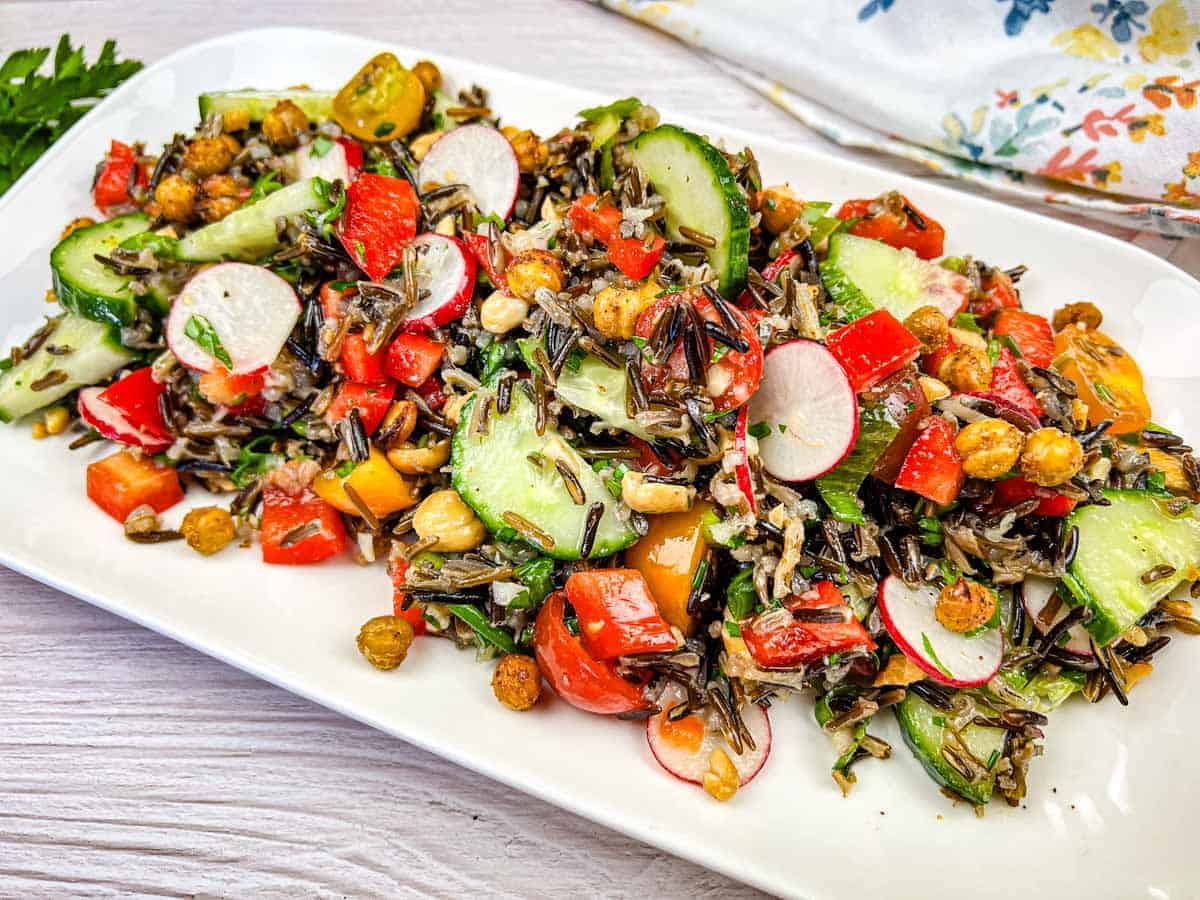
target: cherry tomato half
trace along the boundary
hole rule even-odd
[[[763,351],[754,328],[743,312],[730,306],[726,306],[737,327],[731,336],[745,341],[747,348],[744,352],[733,349],[706,336],[704,342],[707,389],[717,412],[725,412],[736,408],[747,402],[757,389],[761,380],[763,367]],[[659,298],[640,315],[634,331],[639,338],[649,340],[663,315],[671,312],[677,306],[689,304],[698,312],[701,320],[712,324],[727,334],[731,330],[706,295],[690,290],[671,293]],[[652,390],[661,388],[669,381],[687,382],[689,374],[684,342],[680,339],[662,366],[643,359],[642,373],[648,387]]]
[[[418,77],[403,66],[393,54],[384,52],[372,58],[338,91],[333,103],[334,117],[340,126],[353,137],[366,142],[382,142],[406,136],[418,126],[426,100],[425,88]]]
[[[1058,363],[1059,371],[1076,383],[1080,399],[1087,405],[1089,421],[1093,426],[1106,419],[1114,420],[1108,431],[1113,435],[1140,432],[1150,419],[1151,410],[1144,388],[1143,378],[1137,363],[1117,342],[1101,332],[1070,324],[1055,335],[1054,345],[1056,356],[1066,359]]]

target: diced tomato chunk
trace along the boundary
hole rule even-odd
[[[912,205],[905,196],[892,193],[876,199],[857,199],[846,202],[836,214],[839,219],[858,219],[848,230],[853,235],[879,240],[898,249],[909,248],[922,259],[933,259],[942,255],[944,246],[944,229],[938,222]]]
[[[263,497],[260,539],[263,562],[274,564],[307,564],[321,561],[341,553],[346,543],[345,526],[338,511],[307,488],[298,495],[292,495],[271,485],[264,490]],[[298,530],[303,529],[311,523],[315,523],[314,533],[296,540]]]
[[[414,189],[406,179],[364,172],[346,190],[346,208],[340,220],[338,235],[350,258],[373,280],[381,280],[399,263],[404,249],[415,237],[420,204]]]
[[[660,235],[651,235],[649,240],[621,237],[620,228],[623,213],[607,203],[601,204],[596,194],[584,194],[573,203],[569,211],[569,217],[576,231],[590,234],[606,246],[610,261],[625,275],[635,281],[647,277],[661,258],[665,249],[665,242]]]
[[[121,450],[88,466],[86,476],[87,496],[113,518],[122,523],[136,507],[147,504],[160,514],[184,498],[183,491],[175,469],[155,462],[152,458],[126,450]]]
[[[1053,517],[1063,517],[1071,513],[1076,505],[1076,501],[1051,489],[1036,485],[1019,476],[996,482],[991,501],[998,510],[1006,510],[1036,497],[1040,501],[1033,512],[1038,515]]]
[[[826,345],[845,371],[852,387],[856,392],[865,390],[916,359],[920,352],[920,342],[888,311],[880,308],[828,334],[826,340]]]
[[[422,334],[412,333],[402,333],[396,337],[388,348],[384,365],[386,374],[408,386],[418,388],[432,377],[440,366],[444,351],[444,345]]]
[[[1016,345],[1025,359],[1034,366],[1048,367],[1054,359],[1055,353],[1054,337],[1050,322],[1043,316],[1018,309],[1002,309],[996,314],[993,324],[993,333],[998,336],[1008,336]]]
[[[330,424],[334,424],[349,415],[352,409],[357,409],[365,432],[368,436],[375,433],[387,412],[394,397],[396,387],[395,382],[388,380],[379,383],[368,384],[346,381],[340,385],[326,413],[326,419]]]
[[[796,620],[768,628],[761,626],[757,618],[742,627],[741,634],[752,657],[758,665],[768,669],[792,668],[813,663],[831,654],[859,650],[872,651],[876,646],[868,632],[849,610],[840,591],[833,583],[826,581],[817,583],[813,589],[785,604],[794,611],[800,609],[845,609],[846,622],[811,622]]]
[[[352,381],[363,383],[376,383],[386,381],[388,374],[385,368],[387,349],[383,347],[373,353],[369,352],[366,340],[361,333],[355,332],[345,336],[341,347],[340,362],[347,377]]]
[[[93,192],[95,205],[103,211],[110,207],[131,203],[128,191],[131,176],[137,164],[135,152],[133,148],[121,142],[113,140],[106,160],[96,180]],[[149,183],[145,172],[139,168],[136,177],[136,184],[145,186]]]
[[[1028,412],[1035,418],[1040,418],[1043,411],[1035,396],[1021,376],[1015,357],[1009,348],[1001,347],[992,368],[992,377],[988,392],[1017,407]]]
[[[954,445],[955,431],[953,425],[942,417],[932,417],[927,426],[917,437],[905,458],[895,482],[896,487],[914,492],[938,504],[948,504],[956,498],[965,480],[961,459]]]
[[[573,573],[565,584],[568,600],[576,611],[580,625],[580,636],[590,655],[600,661],[630,654],[674,650],[679,643],[669,624],[664,620],[642,574],[634,569],[599,569]]]

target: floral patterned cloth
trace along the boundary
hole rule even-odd
[[[879,0],[594,0],[716,54],[717,63],[826,136],[843,144],[879,149],[921,162],[940,172],[1121,224],[1176,235],[1200,235],[1200,0]]]

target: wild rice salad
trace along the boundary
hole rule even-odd
[[[115,141],[95,172],[94,200],[104,217],[72,221],[50,256],[57,314],[3,363],[0,419],[31,418],[34,438],[77,432],[71,447],[111,440],[116,451],[87,467],[87,495],[141,544],[181,539],[202,555],[258,542],[264,563],[295,565],[342,557],[387,564],[395,608],[361,626],[358,649],[379,670],[398,667],[417,636],[447,638],[492,663],[495,696],[513,711],[537,705],[543,678],[560,698],[584,711],[642,722],[654,757],[671,773],[726,801],[755,778],[771,749],[770,709],[792,692],[815,696],[816,726],[830,737],[833,780],[848,793],[865,758],[887,759],[893,749],[870,729],[888,707],[914,755],[943,790],[980,808],[996,795],[1017,806],[1050,713],[1073,695],[1123,704],[1176,633],[1194,634],[1200,539],[1197,461],[1183,439],[1154,424],[1136,362],[1103,331],[1100,309],[1072,301],[1048,319],[1022,309],[1017,283],[1026,271],[943,254],[943,227],[898,192],[834,205],[763,185],[755,158],[672,125],[633,97],[581,112],[577,124],[545,137],[500,122],[479,86],[452,93],[430,61],[408,69],[388,52],[371,59],[341,90],[231,91],[201,96],[199,128],[158,150]],[[168,512],[188,490],[212,498],[176,521]]]

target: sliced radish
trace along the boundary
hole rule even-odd
[[[739,786],[745,786],[759,773],[769,756],[772,739],[771,727],[766,711],[756,704],[744,704],[740,711],[743,720],[754,741],[755,748],[745,746],[739,755],[724,741],[718,721],[706,719],[700,714],[693,714],[676,723],[666,722],[667,711],[686,699],[686,692],[678,685],[670,682],[659,701],[663,711],[647,719],[647,740],[652,753],[663,768],[681,780],[701,785],[705,773],[709,771],[709,757],[714,749],[723,748],[739,773]]]
[[[434,143],[419,166],[417,182],[422,191],[428,185],[465,184],[469,190],[478,209],[485,215],[496,215],[506,220],[515,205],[519,184],[519,169],[516,156],[509,141],[497,129],[481,124],[461,126],[445,134]]]
[[[936,587],[926,584],[912,589],[896,576],[889,576],[881,583],[878,594],[878,605],[885,627],[901,651],[936,681],[953,687],[968,688],[985,684],[996,674],[1002,662],[1004,643],[1000,628],[991,628],[973,637],[948,630],[937,621],[934,611],[939,592]]]
[[[406,330],[428,330],[460,318],[470,305],[475,283],[476,261],[466,245],[457,239],[433,233],[419,235],[412,243],[416,250],[416,279],[419,293],[426,296],[414,307],[405,323]]]
[[[299,300],[288,282],[261,266],[233,262],[216,265],[197,274],[186,284],[172,306],[166,327],[167,344],[181,363],[193,369],[207,372],[222,364],[201,342],[187,334],[188,323],[195,317],[201,333],[213,333],[232,363],[230,370],[233,374],[247,374],[267,367],[274,361],[288,339],[301,311]]]
[[[1046,608],[1055,592],[1057,583],[1053,580],[1036,576],[1027,576],[1021,586],[1023,605],[1034,627],[1040,633],[1045,634],[1068,615],[1070,608],[1063,602],[1049,624],[1043,623],[1039,618],[1040,613]],[[1082,625],[1077,623],[1067,630],[1068,642],[1061,648],[1070,653],[1085,657],[1093,656],[1090,637]]]
[[[101,397],[105,389],[100,387],[88,387],[79,391],[77,405],[80,416],[88,425],[100,433],[104,438],[124,444],[138,447],[150,453],[162,452],[171,446],[175,439],[139,428],[131,423],[122,411]]]
[[[834,468],[851,451],[857,437],[859,420],[856,397],[843,369],[832,354],[820,343],[807,340],[794,340],[774,348],[766,355],[761,385],[749,403],[749,420],[752,427],[762,422],[770,429],[758,439],[759,455],[766,470],[777,478],[787,481],[806,481],[814,479]]]
[[[749,503],[751,513],[757,513],[757,505],[754,492],[752,473],[750,468],[747,430],[748,426],[748,408],[744,405],[739,411],[736,423],[734,437],[734,447],[737,458],[735,469],[737,484]]]
[[[340,141],[325,139],[311,142],[285,157],[283,169],[292,179],[297,181],[320,177],[329,182],[340,180],[348,186],[353,179],[355,172],[348,157],[346,146]]]

